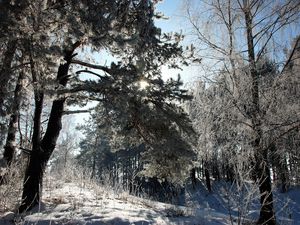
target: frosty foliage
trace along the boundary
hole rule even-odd
[[[90,121],[91,124],[95,123],[97,132],[103,133],[101,139],[110,140],[110,145],[115,151],[121,149],[139,145],[143,143],[146,145],[146,152],[142,154],[142,161],[145,162],[144,175],[152,177],[157,177],[178,182],[183,182],[190,168],[190,162],[194,156],[191,146],[186,138],[181,134],[193,135],[193,131],[190,126],[190,123],[185,112],[177,105],[172,102],[177,99],[190,99],[185,90],[180,89],[181,84],[179,80],[170,80],[166,82],[158,77],[155,79],[148,79],[148,86],[144,89],[140,89],[137,84],[138,80],[131,83],[126,83],[133,81],[127,80],[113,84],[115,89],[122,92],[107,93],[103,96],[104,100],[97,107]]]
[[[261,196],[261,209],[258,223],[265,223],[264,220],[274,220],[268,223],[276,224],[273,210],[272,183],[278,186],[285,193],[288,189],[289,185],[297,183],[299,179],[294,171],[298,171],[297,162],[299,158],[295,150],[299,144],[299,103],[298,99],[299,79],[297,75],[298,65],[299,41],[298,30],[294,32],[295,39],[280,37],[280,32],[287,32],[294,25],[299,23],[299,4],[292,1],[275,2],[267,1],[261,3],[248,1],[213,1],[209,4],[196,4],[203,13],[188,5],[188,20],[192,27],[192,31],[198,42],[198,49],[208,49],[207,54],[197,56],[203,58],[203,76],[195,85],[193,92],[195,97],[188,107],[195,129],[199,134],[197,151],[200,169],[206,169],[206,180],[209,185],[210,172],[215,179],[225,178],[230,181],[236,181],[239,187],[250,180],[257,181]],[[284,48],[276,42],[280,39],[290,44],[289,50],[284,53]],[[269,215],[265,214],[263,208],[268,208]],[[244,31],[248,36],[242,35]]]
[[[72,155],[71,150],[76,147],[70,144],[72,137],[67,135],[57,143],[62,126],[62,116],[67,113],[63,105],[72,105],[83,106],[91,101],[100,102],[90,121],[92,132],[98,133],[81,143],[82,149],[96,151],[105,145],[104,149],[137,148],[145,144],[147,151],[141,156],[149,169],[151,177],[157,175],[163,179],[178,181],[186,177],[193,154],[191,144],[186,140],[193,132],[187,115],[178,102],[192,98],[181,87],[181,79],[164,81],[161,77],[161,66],[177,68],[186,63],[187,58],[180,43],[184,35],[177,33],[164,34],[154,24],[154,18],[159,16],[155,11],[155,4],[160,1],[129,0],[114,1],[108,0],[85,1],[69,0],[64,1],[46,0],[26,1],[0,1],[0,10],[1,51],[0,78],[4,88],[0,91],[1,115],[1,126],[7,124],[8,120],[5,116],[9,116],[14,119],[11,130],[8,142],[16,143],[8,154],[15,156],[17,147],[30,154],[30,158],[26,172],[21,210],[26,210],[38,202],[43,173],[56,145],[58,150],[52,160],[52,166],[63,168],[69,165],[68,158]],[[97,53],[105,51],[115,59],[109,65],[97,63],[93,64],[83,55],[76,52],[81,49]],[[19,73],[26,75],[21,87],[24,94],[15,91]],[[138,84],[142,80],[149,84],[141,89]],[[79,75],[90,75],[95,79],[86,79]],[[12,99],[20,104],[13,108]],[[99,127],[107,127],[104,135]],[[47,100],[51,103],[49,107],[44,107]],[[134,156],[129,161],[134,165]],[[4,130],[1,140],[6,135]]]
[[[201,2],[197,5],[195,1],[186,1],[198,7],[187,6],[187,17],[190,24],[199,49],[203,49],[203,60],[204,75],[202,80],[207,82],[197,85],[194,92],[199,92],[191,106],[190,111],[195,125],[195,129],[200,133],[198,150],[201,159],[206,168],[206,180],[209,185],[209,170],[217,180],[224,177],[232,181],[243,182],[250,179],[258,181],[261,207],[258,224],[276,224],[273,202],[272,183],[280,184],[282,192],[286,192],[292,175],[297,156],[293,150],[287,153],[286,149],[291,149],[298,145],[295,135],[299,129],[299,109],[298,94],[294,90],[299,88],[297,76],[297,57],[299,37],[299,29],[294,30],[291,36],[295,38],[295,44],[289,36],[282,37],[279,33],[292,31],[294,25],[299,25],[299,3],[288,1],[212,1],[208,4]],[[290,51],[287,55],[282,45],[277,40],[291,44]],[[210,166],[208,166],[210,162],[215,162]],[[283,141],[289,138],[289,142]],[[298,180],[297,176],[292,179]],[[287,95],[288,99],[284,100]]]

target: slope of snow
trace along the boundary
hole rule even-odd
[[[227,220],[228,216],[224,214],[204,209],[202,210],[189,207],[177,206],[130,196],[122,192],[118,193],[105,190],[101,187],[72,183],[64,183],[57,185],[49,186],[44,189],[43,203],[26,215],[20,215],[14,218],[14,223],[22,225],[41,225],[56,224],[61,225],[72,224],[87,224],[91,225],[114,224],[118,225],[127,224],[145,225],[150,224],[202,224],[228,224]],[[0,220],[0,225],[12,225],[12,215],[8,213],[8,215],[3,216]]]
[[[224,188],[224,184],[219,184],[215,183],[213,193],[208,193],[203,185],[200,182],[195,189],[188,187],[185,193],[186,206],[178,206],[149,200],[132,196],[120,191],[121,192],[114,191],[92,183],[76,182],[59,182],[49,178],[44,187],[43,203],[41,205],[25,215],[16,215],[12,212],[8,212],[0,216],[0,225],[48,225],[52,224],[63,225],[74,225],[78,224],[93,225],[111,224],[119,225],[134,224],[139,225],[158,224],[165,225],[170,224],[213,225],[238,224],[239,220],[239,203],[233,203],[233,200],[237,200],[238,193],[232,192],[232,201],[228,200],[230,197]],[[276,200],[275,205],[278,210],[277,219],[286,224],[290,224],[295,225],[300,224],[300,193],[299,189],[293,189],[285,195],[275,192]],[[259,201],[256,199],[250,204],[251,208],[245,215],[248,219],[242,222],[250,222],[257,218],[259,210]]]

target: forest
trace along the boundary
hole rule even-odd
[[[295,0],[61,0],[0,0],[0,210],[0,225],[100,224],[222,224],[295,225],[300,224],[300,17],[300,2]],[[170,14],[174,4],[177,8],[175,17]]]

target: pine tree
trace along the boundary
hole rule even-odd
[[[136,129],[143,130],[142,126],[148,126],[150,121],[144,122],[145,118],[136,117],[136,106],[140,105],[149,112],[170,115],[172,122],[166,124],[161,128],[173,130],[175,134],[186,121],[183,111],[176,111],[177,105],[170,102],[164,102],[188,97],[179,87],[180,82],[174,81],[167,83],[162,82],[160,67],[167,64],[171,67],[177,67],[180,62],[185,62],[182,49],[178,41],[182,38],[180,34],[174,34],[177,41],[171,42],[172,35],[162,34],[160,29],[155,26],[153,20],[155,16],[154,7],[155,2],[142,0],[120,1],[105,0],[101,1],[49,1],[39,0],[34,2],[30,1],[1,1],[1,19],[1,32],[6,33],[3,39],[6,46],[0,50],[4,52],[1,62],[1,78],[4,84],[14,81],[19,73],[12,71],[12,65],[23,70],[34,94],[34,104],[33,127],[30,156],[24,180],[22,203],[18,211],[22,212],[30,209],[39,203],[43,173],[54,150],[61,128],[61,121],[65,111],[65,105],[80,104],[92,100],[96,100],[109,106],[114,103],[114,111],[120,113],[129,113],[122,120],[116,119],[122,126],[125,121],[130,128],[133,124]],[[85,47],[92,51],[99,51],[106,50],[111,54],[117,57],[118,61],[113,63],[109,66],[91,64],[84,59],[80,59],[75,52],[80,48]],[[142,80],[149,80],[153,85],[153,91],[142,95],[142,91],[137,91],[137,84]],[[45,99],[52,99],[52,104],[47,124],[42,124],[42,119]],[[95,77],[95,80],[81,80],[79,75],[83,73]],[[2,99],[6,99],[6,90],[1,89],[1,108],[5,110]],[[71,69],[73,65],[86,67],[74,73]],[[22,61],[15,55],[22,51]],[[145,101],[151,94],[151,102]],[[140,123],[134,123],[135,117]],[[100,72],[90,71],[92,68]],[[15,111],[20,115],[19,109]],[[152,109],[153,104],[156,108]]]

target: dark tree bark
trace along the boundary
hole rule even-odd
[[[205,175],[206,185],[209,192],[211,192],[211,186],[210,175],[209,170],[205,167],[204,171]]]
[[[280,170],[280,176],[282,188],[281,186],[281,192],[284,193],[288,191],[289,185],[289,173],[287,164],[286,157],[282,157],[279,163],[281,164],[279,164]]]
[[[64,108],[65,98],[61,98],[63,99],[54,100],[52,106],[50,114],[46,131],[44,137],[40,142],[40,128],[41,118],[40,118],[42,107],[36,105],[37,116],[35,115],[34,123],[33,145],[29,163],[26,172],[24,182],[22,198],[22,203],[19,209],[19,213],[29,210],[39,203],[40,199],[40,195],[42,183],[43,174],[46,167],[47,163],[51,156],[55,148],[56,144],[60,131],[62,127],[61,121],[63,114]],[[58,71],[57,76],[57,80],[60,85],[66,86],[68,79],[68,73],[72,58],[75,56],[73,53],[76,48],[80,45],[80,42],[76,42],[70,50],[65,51],[65,58],[66,63],[60,65]]]
[[[44,93],[40,91],[36,90],[35,93],[35,100],[34,123],[34,127],[32,137],[32,149],[29,160],[28,165],[26,169],[24,182],[23,189],[22,199],[22,203],[19,209],[20,213],[30,209],[39,203],[40,193],[40,186],[42,178],[42,166],[40,162],[41,153],[40,150],[41,128],[41,119],[43,107],[44,97]]]
[[[220,174],[219,169],[217,163],[217,161],[215,161],[212,166],[212,170],[213,170],[212,174],[213,178],[214,178],[219,181],[220,181]]]
[[[96,150],[98,146],[98,140],[99,136],[97,134],[95,140],[94,144],[93,148],[94,147],[92,159],[93,160],[92,164],[92,168],[91,179],[95,178],[96,174],[96,156],[97,152]]]
[[[227,181],[233,183],[234,181],[234,176],[235,178],[234,173],[232,166],[228,164],[226,166],[226,179]]]
[[[192,168],[190,172],[191,181],[192,183],[192,187],[195,188],[196,186],[197,179],[196,178],[196,169],[194,168]]]
[[[257,153],[255,154],[259,155],[255,158],[257,159],[256,166],[257,173],[259,177],[259,190],[261,195],[260,200],[261,205],[260,214],[258,222],[258,224],[267,224],[274,225],[276,224],[274,211],[273,202],[273,198],[271,180],[270,172],[267,160],[266,159],[267,155],[262,155],[262,156]]]

